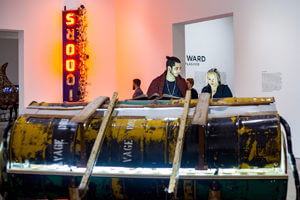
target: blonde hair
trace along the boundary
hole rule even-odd
[[[218,72],[217,68],[210,68],[212,69],[208,70],[206,77],[206,84],[208,84],[208,74],[214,74],[216,77],[219,84],[221,84],[221,79],[219,71]]]
[[[206,86],[208,83],[208,75],[211,75],[209,74],[213,75],[214,75],[214,76],[218,82],[218,84],[221,84],[221,82],[220,78],[218,74],[214,72],[207,72],[206,79]]]

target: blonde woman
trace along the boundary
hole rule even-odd
[[[207,72],[206,79],[206,83],[207,85],[202,89],[201,93],[210,93],[213,99],[214,98],[219,98],[232,97],[232,94],[230,88],[226,85],[221,84],[220,74],[216,68],[212,68]]]

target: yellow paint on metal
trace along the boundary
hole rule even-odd
[[[102,119],[93,119],[87,129],[85,133],[85,139],[88,143],[92,141],[94,141],[97,136],[101,123]]]
[[[249,137],[246,143],[246,147],[248,149],[247,147],[249,147],[251,141],[251,137],[250,139]]]
[[[45,159],[46,150],[49,145],[52,144],[51,136],[47,133],[49,128],[49,125],[40,124],[26,123],[26,117],[19,117],[14,125],[11,138],[12,143],[11,144],[11,148],[14,158],[10,158],[15,161],[22,163],[26,160],[33,159],[37,159],[36,155],[42,155],[42,158]]]
[[[273,97],[249,97],[251,98],[246,97],[238,98],[233,97],[229,98],[215,99],[210,99],[210,105],[214,105],[219,104],[219,105],[234,104],[264,104],[273,103],[275,101]]]
[[[150,141],[158,142],[167,137],[167,135],[165,130],[167,123],[166,125],[166,121],[162,120],[151,120],[149,121],[148,122],[146,128],[145,140],[146,144],[149,144]]]
[[[235,122],[237,119],[237,117],[231,117],[232,122]]]
[[[168,131],[172,131],[173,135],[169,141],[168,148],[169,158],[168,156],[169,164],[172,164],[175,153],[176,144],[177,140],[178,133],[180,121],[180,119],[176,119],[178,120],[171,121],[168,127],[168,128],[172,128],[173,129]]]
[[[151,143],[162,143],[164,150],[164,158],[165,162],[173,163],[172,162],[174,155],[179,125],[179,119],[175,120],[153,119],[118,118],[116,117],[111,120],[111,125],[107,129],[105,135],[105,140],[109,143],[112,139],[118,143],[123,143],[123,141],[134,141],[134,143],[139,144],[140,151],[144,153],[144,150],[150,148]],[[87,129],[85,133],[85,139],[87,143],[93,142],[98,134],[98,130],[100,126],[101,119],[93,119]],[[76,152],[79,153],[80,151],[80,138],[81,137],[77,136]],[[171,139],[168,136],[168,132],[172,134]]]
[[[270,103],[274,102],[274,98],[272,97],[252,97],[248,98],[250,97],[247,97],[243,98],[236,98],[236,102],[250,102],[265,103]]]
[[[116,199],[124,199],[125,197],[124,193],[123,195],[122,192],[122,184],[121,186],[119,178],[111,178],[111,182],[113,195]]]
[[[43,106],[48,107],[49,105],[49,104],[45,102],[42,102],[41,101],[40,106]]]
[[[76,143],[75,148],[75,152],[80,152],[81,151],[81,147],[80,143]]]
[[[181,105],[182,104],[183,106],[185,99],[183,98],[179,99],[174,99],[172,100],[171,98],[170,103],[170,105]],[[190,100],[190,104],[197,104],[198,100]]]
[[[219,104],[226,103],[232,103],[236,102],[236,98],[227,98],[217,99],[211,98],[210,100],[210,104],[217,103],[221,103]]]
[[[245,144],[245,147],[241,149],[241,160],[243,160],[244,161],[241,165],[241,168],[249,168],[254,167],[256,166],[251,166],[247,163],[243,163],[245,162],[246,159],[249,163],[250,162],[255,159],[263,159],[268,163],[264,167],[268,168],[273,167],[277,167],[280,165],[281,159],[281,132],[279,124],[275,124],[273,125],[278,127],[274,130],[269,129],[263,133],[259,133],[261,134],[265,134],[265,141],[258,141],[256,136],[254,135],[259,134],[255,132],[255,131],[248,128],[244,125],[238,131],[239,135],[241,136],[244,134],[248,134],[248,138]],[[260,143],[264,142],[266,143],[262,145],[258,145]],[[271,136],[275,133],[273,132],[276,131],[276,136]],[[272,134],[269,136],[267,135]],[[278,117],[278,115],[275,116]],[[244,153],[242,153],[243,150]]]
[[[250,161],[256,156],[257,142],[258,141],[254,141],[252,145],[248,159]]]
[[[248,168],[252,168],[249,164],[245,163],[241,163],[241,168],[244,169]]]
[[[279,165],[279,163],[275,162],[273,163],[267,164],[267,165],[263,167],[268,168],[278,167]]]
[[[112,124],[111,129],[108,134],[110,134],[112,139],[117,141],[119,143],[125,141],[135,141],[135,143],[140,144],[140,148],[141,152],[144,152],[144,145],[143,141],[145,133],[145,126],[146,120],[144,119],[139,120],[133,119],[122,119],[114,118]]]
[[[194,195],[193,193],[194,189],[193,184],[193,180],[184,180],[183,187],[184,185],[184,200],[192,200],[194,199]]]
[[[243,135],[245,133],[249,133],[253,132],[253,130],[248,128],[244,125],[242,127],[238,129],[238,133],[241,135]]]

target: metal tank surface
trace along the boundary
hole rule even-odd
[[[273,98],[228,98],[210,100],[206,126],[202,126],[192,123],[197,101],[191,100],[188,112],[183,143],[182,156],[177,187],[177,199],[286,199],[287,183],[286,156],[284,140],[280,127],[280,119],[275,106]],[[69,199],[69,193],[68,188],[78,185],[84,172],[101,124],[107,109],[107,104],[103,105],[87,120],[83,123],[70,122],[71,118],[77,115],[84,105],[48,104],[44,105],[38,104],[28,106],[24,115],[18,117],[7,135],[7,145],[1,145],[1,156],[5,161],[6,165],[2,167],[2,190],[6,190],[8,199],[26,198],[41,199]],[[154,101],[120,101],[115,107],[106,130],[99,156],[95,165],[85,199],[168,199],[173,198],[166,192],[169,183],[177,140],[183,106],[182,100],[156,100]]]

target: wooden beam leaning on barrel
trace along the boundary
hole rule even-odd
[[[204,137],[205,128],[207,123],[208,113],[208,109],[209,107],[211,94],[209,93],[201,93],[198,100],[195,111],[193,116],[192,123],[194,126],[198,126],[199,146],[199,151],[198,164],[197,169],[201,170],[205,170],[209,167],[205,164],[204,160],[205,160],[204,156],[205,152],[204,141],[205,135]]]
[[[177,194],[177,187],[179,175],[179,170],[181,162],[182,153],[183,147],[183,143],[185,131],[185,127],[188,113],[191,96],[191,91],[189,90],[187,90],[185,100],[184,107],[182,115],[180,122],[179,131],[176,145],[172,168],[172,173],[170,177],[170,180],[168,189],[168,193],[173,193],[175,198],[176,198]]]
[[[86,106],[76,115],[69,121],[72,122],[78,123],[78,126],[80,137],[81,157],[80,162],[77,166],[86,167],[86,150],[85,152],[86,146],[85,147],[86,144],[84,138],[85,137],[84,134],[85,133],[84,128],[84,124],[95,112],[97,108],[98,108],[105,103],[106,100],[108,100],[108,97],[104,96],[101,96],[95,99]]]
[[[112,112],[117,101],[117,92],[114,92],[113,96],[108,107],[102,122],[92,149],[86,168],[86,170],[80,184],[78,188],[69,188],[70,199],[73,200],[80,200],[85,196],[88,186],[91,175],[101,149],[103,141],[104,141],[105,133],[108,123],[112,114]],[[91,116],[91,114],[84,114],[83,112],[82,116],[86,116],[84,117],[77,117],[78,120],[73,120],[77,122],[80,121],[88,115]],[[88,111],[91,111],[95,106],[94,104],[87,108]]]

